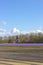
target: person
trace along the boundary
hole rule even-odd
[[[16,43],[18,43],[18,36],[16,36]]]

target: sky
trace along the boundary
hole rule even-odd
[[[31,31],[40,29],[43,30],[43,0],[0,0],[0,29],[2,30],[6,30],[10,32],[10,31],[14,30],[15,31],[16,30],[17,31],[21,30],[19,31]]]

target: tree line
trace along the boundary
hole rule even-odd
[[[13,36],[3,37],[5,38],[1,37],[0,38],[0,43],[43,43],[43,34],[40,33],[36,34],[28,34],[22,35],[24,34]]]

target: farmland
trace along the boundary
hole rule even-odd
[[[26,46],[28,47],[24,46],[25,47],[19,46],[0,46],[0,58],[8,59],[15,60],[28,61],[34,62],[38,62],[43,63],[43,46]]]

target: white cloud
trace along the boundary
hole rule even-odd
[[[21,34],[29,34],[31,32],[26,31],[22,31]]]
[[[2,37],[11,35],[12,34],[7,31],[8,30],[3,29],[0,29],[0,36],[2,36]]]
[[[43,33],[43,31],[39,29],[37,30],[31,31],[34,33]]]
[[[12,34],[16,35],[21,34],[29,34],[29,32],[25,31],[20,31],[19,29],[15,28],[12,29]]]
[[[2,36],[6,35],[6,32],[8,32],[4,29],[0,29],[0,36]]]
[[[35,32],[42,33],[43,33],[43,31],[42,30],[38,30]]]
[[[0,32],[6,32],[6,30],[4,29],[0,29]]]
[[[12,33],[20,33],[20,30],[16,28],[13,28],[12,31]]]
[[[7,23],[8,22],[4,21],[3,20],[2,25],[6,26],[4,25],[7,25]]]
[[[12,32],[10,31],[8,31],[4,29],[0,29],[0,36],[3,36],[1,37],[6,36],[7,36],[11,35],[9,36],[16,35],[20,34],[20,30],[16,29],[18,28],[13,28]]]
[[[5,21],[1,21],[0,23],[0,27],[4,27],[7,26],[7,22]]]
[[[15,33],[18,34],[28,34],[35,33],[33,34],[38,33],[43,33],[43,30],[37,29],[39,30],[29,31],[20,31],[19,29],[15,28],[14,27],[12,31],[15,35]]]
[[[40,30],[35,30],[30,32],[28,31],[20,31],[19,29],[15,28],[13,28],[12,31],[8,31],[4,29],[0,29],[0,36],[3,36],[1,37],[5,36],[9,36],[22,34],[28,34],[35,33],[33,34],[39,33],[43,33],[43,31],[39,29]]]

